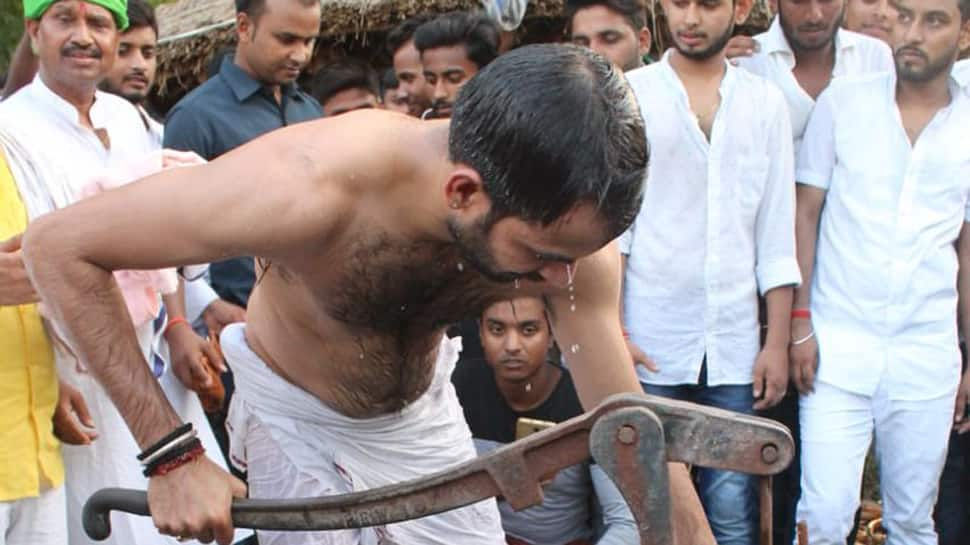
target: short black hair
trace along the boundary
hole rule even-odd
[[[350,58],[345,58],[323,66],[314,76],[310,86],[313,96],[322,104],[338,93],[347,89],[360,88],[369,91],[376,97],[380,96],[378,77],[374,69],[364,62]]]
[[[583,9],[598,6],[604,7],[624,17],[633,29],[638,32],[647,25],[646,8],[642,0],[566,0],[565,7],[565,14],[567,22],[567,27],[571,34],[572,21],[577,12]]]
[[[481,68],[499,56],[500,30],[496,23],[483,14],[467,12],[452,12],[438,17],[418,27],[414,34],[414,44],[420,52],[435,48],[465,45],[467,58]]]
[[[126,31],[138,28],[149,27],[153,30],[157,40],[158,36],[158,24],[154,8],[145,0],[127,0],[127,14],[129,21],[129,26]]]
[[[431,20],[431,16],[422,14],[423,15],[417,15],[405,20],[389,31],[386,37],[386,49],[391,58],[405,44],[413,38],[414,34],[418,27]]]
[[[590,49],[568,44],[539,44],[517,48],[493,61],[461,88],[455,103],[450,127],[449,152],[451,161],[468,165],[478,172],[493,206],[484,224],[489,225],[507,215],[543,225],[549,225],[582,203],[592,203],[601,213],[610,238],[618,237],[634,221],[642,200],[649,153],[643,120],[633,93],[620,69]]]
[[[964,23],[970,20],[970,0],[958,0],[958,4],[961,15],[961,22]]]
[[[381,96],[388,91],[396,89],[399,87],[400,83],[393,68],[388,68],[383,72],[380,83]]]
[[[250,19],[257,20],[264,10],[265,10],[266,0],[235,0],[236,13],[246,13]],[[319,4],[319,0],[300,0],[301,4],[305,6],[309,6],[313,4]]]

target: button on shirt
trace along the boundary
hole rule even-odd
[[[783,97],[770,82],[728,64],[720,88],[721,104],[714,121],[709,145],[690,107],[687,92],[670,64],[670,53],[657,63],[627,73],[640,105],[652,151],[643,205],[632,228],[620,238],[621,251],[628,256],[624,279],[624,320],[632,340],[656,361],[661,370],[655,374],[638,367],[641,380],[652,384],[697,384],[701,366],[706,353],[709,385],[751,384],[754,361],[759,349],[757,289],[763,293],[778,286],[797,284],[800,280],[794,245],[794,179],[789,122]]]
[[[739,58],[739,66],[771,81],[781,90],[788,105],[794,142],[794,150],[797,156],[808,120],[816,102],[799,84],[792,72],[796,65],[795,56],[784,34],[779,18],[775,17],[774,21],[766,32],[755,36],[760,46],[760,51],[752,56]],[[856,75],[895,70],[891,49],[881,40],[839,28],[835,36],[835,62],[832,75],[836,77],[847,75]]]
[[[174,106],[166,121],[164,143],[166,148],[195,152],[207,160],[211,160],[270,131],[289,125],[321,117],[322,111],[316,100],[304,93],[293,83],[281,86],[281,101],[277,102],[272,92],[245,72],[230,57],[223,60],[218,74],[187,95]],[[246,305],[255,280],[254,263],[252,258],[236,258],[212,264],[210,270],[212,285],[222,298],[242,306]]]
[[[818,380],[861,395],[872,395],[881,381],[885,381],[891,399],[924,400],[954,393],[961,368],[957,334],[957,257],[954,244],[965,221],[970,220],[970,142],[965,128],[970,117],[970,94],[951,80],[951,104],[937,112],[911,147],[895,100],[895,75],[887,73],[843,79],[834,83],[821,95],[806,132],[796,174],[798,182],[827,190],[820,224],[810,305],[820,353]]]

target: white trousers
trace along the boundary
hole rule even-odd
[[[952,423],[954,395],[923,401],[890,400],[882,384],[872,397],[855,394],[829,384],[817,382],[815,393],[800,398],[802,494],[797,507],[797,520],[807,522],[810,545],[843,545],[850,530],[859,504],[864,461],[875,433],[875,451],[880,472],[880,488],[884,509],[883,522],[889,533],[888,545],[937,545],[938,541],[932,517]]]
[[[67,543],[67,518],[64,485],[59,487],[42,491],[39,496],[4,502],[0,502],[0,545],[63,545]]]

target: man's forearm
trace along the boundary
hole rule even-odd
[[[791,328],[790,320],[793,301],[793,286],[779,286],[768,291],[765,295],[767,330],[765,341],[766,346],[771,346],[784,348],[788,346]]]
[[[796,255],[802,279],[800,286],[795,288],[793,304],[794,308],[808,308],[810,304],[810,294],[814,271],[819,220],[821,212],[821,204],[809,198],[814,188],[805,188],[799,187],[796,209]]]
[[[41,218],[29,228],[24,241],[24,253],[28,271],[45,304],[52,312],[57,322],[64,327],[72,346],[111,398],[140,446],[146,448],[177,427],[181,421],[168,402],[144,359],[119,288],[111,273],[72,254],[71,243]]]

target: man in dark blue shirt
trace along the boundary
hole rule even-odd
[[[313,98],[300,90],[295,81],[312,56],[314,42],[319,32],[320,6],[318,0],[236,0],[238,44],[234,56],[224,59],[218,73],[179,101],[170,112],[165,128],[164,147],[194,151],[207,160],[211,160],[261,135],[277,128],[320,117],[322,113],[320,106]],[[203,315],[207,326],[214,335],[226,324],[241,319],[255,280],[253,258],[240,258],[212,264],[210,269],[212,285],[221,300],[210,301]],[[213,221],[218,221],[218,211],[214,211]]]

